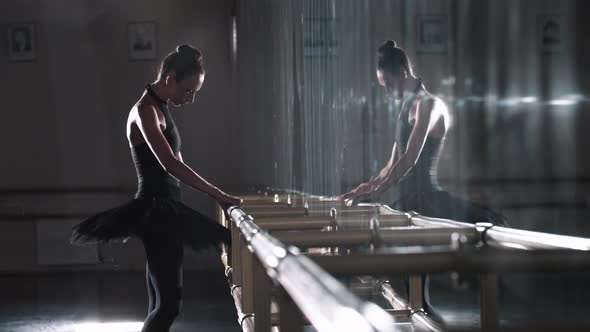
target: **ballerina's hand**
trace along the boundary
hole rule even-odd
[[[229,207],[234,206],[240,206],[243,200],[238,197],[233,196],[225,194],[222,196],[217,200],[218,202],[224,210],[227,210]]]
[[[373,193],[371,192],[364,192],[354,196],[353,198],[349,199],[350,204],[349,202],[348,206],[356,205],[360,202],[368,200],[372,200]]]
[[[226,200],[229,205],[235,206],[239,206],[241,205],[243,201],[241,198],[234,196],[228,195]]]
[[[343,200],[345,201],[357,198],[359,196],[364,195],[369,193],[371,189],[368,185],[364,184],[361,184],[350,192],[343,194],[339,196],[336,196],[337,200]]]
[[[225,216],[228,220],[230,219],[230,215],[228,213],[228,209],[233,206],[240,206],[243,200],[237,197],[225,194],[216,200],[221,207]]]
[[[354,205],[357,200],[357,198],[359,195],[360,194],[355,191],[351,191],[351,192],[338,196],[337,195],[337,200],[342,201],[344,201],[344,203],[346,206],[350,206]]]
[[[345,201],[351,198],[352,197],[354,197],[355,193],[353,192],[350,192],[336,196],[330,197],[330,199],[328,200],[335,201]]]

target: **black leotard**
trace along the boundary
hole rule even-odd
[[[426,216],[451,219],[466,222],[476,222],[485,221],[497,224],[505,224],[505,217],[483,206],[453,196],[441,188],[438,181],[438,163],[445,137],[435,137],[429,135],[426,139],[423,148],[415,165],[399,182],[393,185],[394,197],[393,208],[404,211],[415,211]],[[421,79],[418,79],[418,83],[412,95],[408,97],[401,107],[397,121],[395,133],[395,140],[398,147],[398,159],[405,151],[414,126],[409,122],[409,113],[418,98],[423,97],[426,93]]]
[[[138,189],[135,198],[153,196],[158,196],[162,197],[167,196],[177,199],[181,198],[180,184],[179,181],[163,169],[158,160],[150,149],[147,143],[143,142],[130,148],[137,175],[138,183]],[[160,110],[164,115],[166,127],[163,133],[174,154],[178,155],[181,145],[181,139],[176,125],[166,102],[160,99],[148,85],[146,88],[148,94],[158,101]]]
[[[104,242],[134,236],[144,239],[148,237],[160,236],[168,238],[176,238],[196,250],[215,245],[221,242],[230,243],[231,237],[228,229],[182,203],[180,185],[178,180],[165,171],[149,147],[147,143],[141,143],[130,148],[138,179],[138,188],[134,198],[122,205],[94,215],[73,227],[72,243]],[[164,115],[166,127],[163,133],[176,156],[180,150],[181,141],[179,133],[166,102],[160,99],[148,85],[146,89],[151,96],[158,101],[159,109]]]

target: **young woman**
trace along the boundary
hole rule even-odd
[[[438,182],[437,169],[439,156],[449,127],[451,118],[446,104],[441,100],[427,91],[422,80],[414,75],[413,68],[405,51],[397,46],[394,41],[388,40],[378,48],[377,75],[380,86],[384,87],[391,102],[399,107],[397,117],[395,134],[391,157],[385,167],[375,176],[346,194],[340,195],[336,199],[349,200],[353,203],[371,196],[376,196],[388,189],[394,190],[395,200],[390,207],[402,211],[415,211],[424,216],[442,218],[471,223],[480,222],[490,222],[496,224],[505,224],[503,216],[487,208],[453,196],[442,189]],[[431,305],[429,297],[429,276],[423,276],[423,297],[424,310],[437,320],[441,320]]]
[[[413,68],[405,51],[397,46],[394,41],[388,40],[378,48],[377,75],[380,85],[384,87],[393,105],[399,105],[394,142],[390,159],[383,169],[366,183],[361,184],[351,191],[338,197],[339,199],[357,201],[372,195],[377,195],[392,187],[396,198],[391,207],[403,211],[415,211],[426,216],[451,219],[466,222],[491,222],[495,224],[504,224],[504,217],[485,207],[452,196],[441,188],[438,182],[438,160],[450,123],[450,113],[444,101],[430,94],[426,89],[422,80],[414,75]]]
[[[127,122],[127,138],[138,177],[138,189],[134,198],[125,204],[95,215],[75,226],[72,239],[75,243],[106,242],[115,239],[136,236],[141,240],[145,248],[147,261],[146,270],[149,301],[149,310],[142,332],[168,331],[181,308],[183,244],[197,250],[223,243],[231,243],[229,230],[182,203],[179,181],[210,195],[224,207],[240,204],[240,199],[227,194],[208,182],[183,162],[180,150],[181,145],[180,136],[168,106],[169,102],[176,106],[192,103],[203,82],[205,75],[201,53],[191,46],[181,45],[161,62],[156,81],[147,85],[143,94],[130,111]]]

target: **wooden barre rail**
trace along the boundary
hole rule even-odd
[[[459,234],[465,236],[466,243],[475,244],[479,242],[480,236],[475,228],[462,229],[442,228],[429,228],[423,229],[411,227],[398,227],[389,229],[370,230],[366,231],[362,230],[354,231],[350,230],[346,231],[332,231],[328,232],[315,230],[301,231],[294,232],[290,231],[274,232],[273,235],[280,241],[299,247],[346,247],[372,244],[378,246],[405,246],[428,245],[451,245],[455,235]]]
[[[389,314],[371,302],[363,302],[351,293],[332,277],[324,272],[308,258],[300,255],[297,249],[293,247],[288,247],[279,242],[261,229],[254,223],[252,217],[245,214],[240,208],[232,207],[228,212],[242,239],[238,245],[247,244],[249,250],[242,250],[243,264],[242,268],[244,285],[249,287],[242,287],[242,307],[246,313],[251,309],[255,316],[254,331],[269,331],[271,326],[270,303],[271,279],[280,284],[305,315],[319,331],[338,331],[343,330],[341,318],[343,314],[347,316],[347,324],[354,324],[357,331],[394,331],[393,320]],[[254,296],[254,290],[259,298],[253,302]]]
[[[239,243],[250,243],[259,234],[271,231],[274,238],[286,243],[302,247],[343,247],[371,244],[384,249],[372,254],[344,256],[310,256],[312,260],[331,274],[342,275],[410,273],[414,275],[414,291],[422,291],[416,280],[422,273],[450,271],[467,272],[478,272],[481,285],[481,325],[484,330],[495,330],[499,329],[497,290],[497,273],[511,271],[541,271],[545,272],[570,271],[590,271],[590,239],[586,239],[510,229],[483,223],[471,224],[442,219],[425,217],[415,213],[406,213],[376,206],[350,208],[328,202],[307,202],[291,197],[290,204],[269,205],[261,201],[247,209],[256,219],[256,225],[244,226],[245,232],[232,224],[232,233],[237,232],[233,248],[234,257],[244,257],[232,262],[232,269],[240,268],[241,272],[231,275],[235,284],[243,287],[243,299],[251,294],[253,299],[255,284],[260,283],[260,275],[272,270],[260,268],[266,264],[257,262],[255,255]],[[419,324],[432,332],[444,329],[419,310],[408,310],[413,324]],[[434,245],[440,247],[417,251],[408,250],[398,251],[391,246],[415,246]],[[281,313],[273,315],[272,324],[281,324],[282,318]],[[468,244],[488,245],[477,250],[469,249]],[[410,302],[417,301],[418,296],[410,293]],[[302,325],[305,319],[300,317],[294,320]],[[421,308],[419,304],[410,304],[409,308]],[[255,302],[243,307],[256,307]],[[308,293],[310,289],[302,289],[302,293]],[[390,301],[393,306],[401,304]],[[388,291],[381,290],[386,296]]]

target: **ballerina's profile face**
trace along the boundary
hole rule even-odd
[[[176,106],[187,105],[185,104],[193,103],[196,94],[201,88],[203,84],[205,75],[203,74],[197,74],[183,80],[179,82],[176,82],[175,77],[171,77],[168,81],[169,86],[170,90],[170,101]]]
[[[401,99],[404,94],[404,83],[407,77],[407,75],[403,69],[401,70],[400,75],[395,75],[390,71],[378,68],[376,72],[379,84],[385,88],[387,94],[395,99]]]

